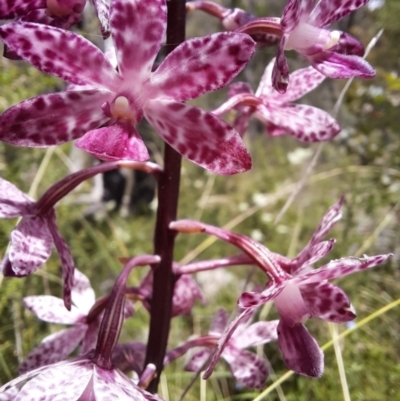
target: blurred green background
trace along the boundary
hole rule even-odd
[[[306,171],[319,145],[305,145],[289,137],[269,138],[259,124],[253,122],[246,137],[246,143],[253,157],[253,169],[247,173],[231,177],[216,177],[184,160],[179,216],[197,219],[216,225],[228,226],[265,244],[272,250],[293,257],[305,245],[326,209],[345,192],[344,216],[329,236],[338,240],[329,258],[393,252],[394,256],[389,264],[341,280],[339,284],[349,295],[358,313],[356,324],[378,312],[377,316],[339,341],[336,351],[330,346],[325,353],[325,375],[317,380],[291,375],[276,385],[275,381],[287,372],[275,342],[257,350],[269,359],[273,373],[265,386],[272,386],[266,400],[346,400],[363,401],[400,400],[399,306],[400,288],[399,258],[400,180],[400,125],[398,116],[400,100],[400,54],[398,50],[400,4],[399,0],[385,0],[378,8],[366,7],[342,21],[336,28],[349,31],[367,45],[381,28],[385,30],[367,59],[377,70],[376,78],[369,80],[355,79],[347,92],[338,117],[343,130],[335,140],[324,145],[315,168],[307,176]],[[155,204],[134,210],[128,215],[105,208],[89,214],[90,205],[83,202],[83,196],[93,194],[93,183],[87,182],[58,205],[57,214],[59,226],[73,253],[77,267],[90,277],[98,297],[108,292],[121,267],[117,257],[151,253]],[[0,288],[0,384],[16,376],[18,363],[47,335],[60,328],[39,321],[22,307],[21,300],[26,295],[45,294],[61,295],[58,255],[54,251],[51,260],[34,275],[25,279],[3,279]],[[69,144],[50,150],[16,148],[0,143],[0,175],[37,199],[51,184],[83,162]],[[173,319],[170,346],[174,347],[194,334],[206,333],[213,315],[220,306],[232,312],[250,271],[250,267],[236,267],[221,271],[199,274],[197,278],[208,300],[207,306],[195,305],[192,316]],[[24,63],[0,58],[0,112],[26,98],[64,88],[61,81],[42,74]],[[259,392],[238,387],[221,361],[214,375],[205,383],[197,380],[186,396],[185,400],[253,400]],[[232,246],[215,241],[195,252],[206,239],[205,235],[178,236],[175,260],[199,260],[236,254]],[[167,368],[161,380],[160,395],[167,400],[178,400],[193,374],[182,373],[182,360]],[[327,81],[303,101],[331,111],[346,81]],[[148,313],[137,304],[137,313],[126,322],[121,340],[147,340]],[[247,8],[259,16],[280,14],[285,2],[277,0],[267,2],[243,0],[220,2],[226,6]],[[249,81],[255,90],[265,66],[274,55],[275,49],[260,49],[240,79]],[[218,22],[202,13],[194,13],[188,17],[187,37],[203,35],[220,30]],[[313,320],[306,325],[322,346],[332,338],[332,329],[324,322]],[[195,103],[210,110],[222,103],[227,96],[224,90],[198,99]],[[16,220],[1,220],[0,225],[0,255],[3,255]],[[163,146],[145,123],[140,129],[150,137],[154,157],[158,160]],[[98,40],[98,29],[88,17],[80,31],[94,41]],[[307,65],[296,54],[289,54],[290,64],[294,69]],[[136,286],[147,269],[138,269],[132,274],[131,284]],[[291,202],[287,204],[301,179],[305,183]],[[275,318],[275,311],[262,310],[261,317]],[[253,282],[264,283],[264,275],[257,273],[252,277]],[[347,329],[346,325],[338,325],[336,330],[340,334]],[[228,122],[234,119],[233,113],[226,116]]]

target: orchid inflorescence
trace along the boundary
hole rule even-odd
[[[209,377],[220,358],[225,359],[239,384],[262,389],[269,374],[268,362],[246,348],[276,340],[288,368],[301,375],[320,377],[324,368],[324,355],[317,342],[304,325],[309,318],[316,318],[337,323],[347,322],[355,318],[355,311],[346,293],[328,281],[373,267],[387,261],[391,254],[360,258],[346,257],[334,260],[314,269],[315,264],[332,250],[335,240],[324,238],[341,217],[344,196],[328,210],[307,245],[295,258],[290,259],[241,234],[195,220],[177,220],[181,156],[211,172],[222,175],[237,174],[251,169],[251,157],[243,141],[253,116],[262,122],[269,136],[288,134],[303,142],[331,141],[341,130],[333,115],[317,107],[293,103],[329,78],[374,77],[375,71],[363,58],[364,48],[358,40],[343,32],[327,30],[327,26],[364,5],[369,0],[288,0],[281,17],[257,17],[237,8],[229,9],[211,1],[145,0],[92,0],[104,39],[110,36],[113,46],[105,53],[84,37],[69,29],[81,19],[87,0],[0,0],[0,18],[9,21],[0,26],[5,58],[24,60],[43,72],[62,78],[68,85],[64,91],[44,94],[18,103],[0,115],[0,140],[21,147],[45,148],[76,140],[75,145],[98,159],[100,163],[67,176],[53,185],[36,201],[0,177],[0,218],[22,218],[10,235],[9,246],[1,261],[1,273],[7,277],[24,277],[37,271],[49,259],[54,244],[60,258],[63,282],[63,297],[39,295],[25,297],[22,304],[42,321],[70,326],[44,338],[26,357],[20,366],[21,376],[0,388],[0,400],[158,400],[157,383],[164,366],[187,354],[186,371],[205,371],[204,378]],[[123,268],[110,293],[97,298],[87,276],[75,267],[73,253],[56,224],[56,204],[84,181],[115,168],[135,169],[154,175],[158,183],[158,205],[154,241],[154,254],[121,258]],[[198,272],[239,265],[254,265],[265,274],[264,286],[243,293],[238,300],[238,313],[230,319],[227,310],[218,309],[207,335],[190,338],[187,342],[167,351],[171,317],[190,314],[197,300],[207,302],[193,275]],[[180,264],[173,260],[174,241],[178,233],[205,233],[235,246],[241,253],[235,256]],[[256,92],[245,82],[230,83],[246,66],[257,49],[277,45],[276,56],[266,68]],[[117,344],[125,320],[135,316],[133,301],[141,303],[151,316],[148,344],[137,341]],[[219,19],[225,31],[184,41],[185,14],[198,11]],[[151,162],[149,152],[137,126],[144,117],[165,143],[163,167]],[[215,110],[209,111],[185,102],[229,85],[228,99]],[[260,306],[273,302],[279,317],[277,321],[251,323]],[[285,53],[293,49],[309,61],[310,66],[290,73]],[[131,270],[148,264],[150,268],[136,287],[128,285]],[[168,53],[159,64],[155,58],[166,43]],[[236,113],[232,126],[220,117],[229,112]]]

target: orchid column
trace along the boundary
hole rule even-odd
[[[152,392],[156,392],[160,375],[163,368],[163,362],[167,346],[170,326],[172,307],[172,301],[175,279],[172,269],[175,233],[169,229],[169,223],[175,219],[177,215],[181,168],[181,155],[165,142],[164,155],[164,170],[158,181],[158,200],[157,217],[154,238],[154,252],[161,257],[161,261],[154,271],[153,294],[151,306],[151,317],[145,366],[149,363],[155,364],[157,371],[157,375],[148,388]],[[170,0],[167,4],[168,8],[167,19],[167,52],[171,52],[180,43],[185,40],[185,31],[186,13],[185,0]]]

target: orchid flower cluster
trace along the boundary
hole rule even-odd
[[[156,394],[159,376],[166,365],[187,354],[185,370],[197,372],[205,370],[204,378],[210,377],[218,360],[225,360],[237,381],[246,387],[263,388],[269,373],[269,363],[246,348],[276,341],[288,368],[301,375],[320,377],[324,369],[324,354],[305,326],[307,319],[316,318],[335,323],[347,322],[355,318],[355,311],[346,294],[329,280],[374,267],[387,261],[391,254],[360,258],[344,257],[314,269],[313,265],[332,251],[335,241],[324,238],[341,217],[343,197],[328,210],[307,245],[293,260],[243,235],[195,220],[177,220],[180,174],[182,156],[212,173],[223,175],[239,174],[251,169],[251,157],[243,141],[252,117],[261,120],[269,136],[290,135],[303,142],[331,141],[340,131],[339,123],[330,114],[316,107],[294,103],[327,78],[374,77],[375,71],[363,58],[364,48],[358,40],[344,32],[330,30],[325,28],[365,4],[369,0],[288,0],[281,17],[254,16],[241,9],[227,9],[212,1],[148,0],[92,0],[104,38],[110,37],[113,49],[105,53],[70,27],[80,21],[86,0],[0,0],[0,19],[15,19],[0,26],[5,58],[24,60],[41,71],[63,79],[68,85],[64,91],[44,94],[16,104],[0,115],[0,141],[19,147],[45,148],[71,142],[99,160],[98,164],[67,176],[52,186],[36,201],[0,177],[0,218],[22,218],[10,235],[9,246],[1,261],[1,273],[7,277],[21,278],[35,272],[49,259],[54,245],[59,255],[63,285],[63,296],[37,295],[24,298],[23,305],[42,321],[69,326],[46,337],[27,356],[20,366],[21,376],[0,388],[0,400],[161,400]],[[73,254],[56,224],[56,204],[84,181],[115,168],[130,168],[154,175],[158,184],[158,203],[154,236],[154,254],[120,258],[124,265],[111,293],[96,297],[88,278],[75,265]],[[255,265],[265,274],[265,280],[238,298],[238,314],[232,318],[226,310],[218,309],[207,334],[193,338],[175,348],[168,343],[172,317],[190,314],[196,301],[206,301],[193,275],[198,272],[236,265]],[[178,233],[201,233],[214,236],[239,248],[239,255],[212,260],[201,260],[182,265],[174,261],[174,243]],[[276,56],[266,68],[256,92],[245,82],[232,82],[245,68],[257,48],[277,45]],[[150,315],[148,343],[136,341],[118,344],[124,321],[136,317],[132,300],[142,303]],[[219,20],[225,32],[184,40],[185,15],[199,11]],[[163,166],[150,161],[149,152],[137,128],[143,117],[165,143]],[[229,85],[228,99],[215,110],[208,111],[185,102]],[[270,302],[275,305],[279,320],[252,322],[260,306]],[[310,66],[290,73],[285,52],[295,50],[309,62]],[[143,280],[135,286],[128,286],[129,273],[139,266],[150,266]],[[221,117],[228,112],[236,114],[230,125]],[[164,47],[167,54],[154,61]]]

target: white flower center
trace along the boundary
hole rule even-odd
[[[313,26],[305,22],[301,22],[288,36],[284,49],[287,50],[294,50],[304,54],[313,53],[313,49],[320,49],[327,50],[337,44],[340,38],[341,32],[339,31],[330,31]]]
[[[119,96],[111,103],[110,108],[111,114],[115,117],[119,118],[123,118],[131,120],[134,120],[134,114],[131,109],[129,101],[126,97],[122,96]]]

